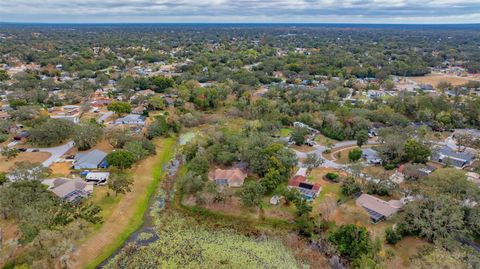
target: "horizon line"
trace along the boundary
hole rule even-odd
[[[0,21],[0,24],[45,24],[43,25],[55,24],[86,25],[119,24],[158,24],[197,25],[201,24],[205,25],[214,24],[229,24],[233,25],[244,24],[249,24],[253,25],[258,24],[289,25],[391,25],[408,26],[423,25],[427,26],[430,25],[434,26],[449,25],[479,25],[480,27],[480,22],[475,22],[443,23],[401,23],[389,22],[385,23],[379,22],[254,22],[250,21],[242,22],[176,22],[43,22],[27,21],[23,22],[9,21]]]

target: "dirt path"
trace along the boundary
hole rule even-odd
[[[72,268],[83,268],[92,266],[92,262],[104,256],[108,257],[110,255],[109,251],[114,251],[129,235],[132,232],[137,228],[137,224],[141,224],[141,220],[143,217],[143,212],[138,212],[144,202],[145,203],[147,192],[153,180],[153,172],[155,168],[162,165],[163,160],[162,156],[164,153],[164,140],[156,140],[157,150],[157,155],[150,157],[138,163],[132,171],[134,178],[134,184],[131,191],[124,196],[114,210],[110,217],[106,219],[104,224],[99,230],[95,231],[95,234],[86,241],[80,245],[74,253],[76,262]]]

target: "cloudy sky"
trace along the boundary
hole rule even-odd
[[[120,0],[0,0],[0,21],[7,22],[79,22],[83,23],[96,22],[289,22],[306,23],[310,22],[329,23],[480,23],[480,0],[269,0]]]

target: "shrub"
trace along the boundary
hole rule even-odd
[[[9,136],[8,134],[0,134],[0,143],[2,143],[8,140]]]
[[[396,165],[391,163],[388,163],[384,165],[384,168],[387,170],[392,170],[396,168]]]
[[[366,254],[370,254],[373,249],[373,244],[368,232],[366,228],[352,224],[348,224],[341,226],[334,232],[329,235],[329,241],[336,245],[339,252],[343,255],[347,256],[351,260],[357,259]]]
[[[358,149],[354,149],[350,151],[348,156],[350,161],[351,162],[355,162],[359,160],[362,156],[362,150]]]
[[[390,227],[386,229],[385,232],[386,241],[390,244],[394,245],[399,242],[402,238],[402,235],[398,232]]]
[[[343,182],[343,183],[341,187],[342,194],[346,196],[350,196],[356,193],[361,191],[361,189],[359,185],[355,182],[354,178],[350,177]]]
[[[329,180],[333,181],[334,182],[339,182],[339,175],[335,173],[330,172],[326,174],[325,177]]]

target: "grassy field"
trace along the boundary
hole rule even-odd
[[[140,162],[133,170],[135,182],[131,192],[122,197],[116,206],[109,211],[109,205],[115,203],[110,198],[100,199],[99,203],[108,209],[102,214],[106,215],[110,215],[105,221],[103,225],[97,229],[94,235],[89,238],[81,245],[77,248],[78,261],[73,268],[94,268],[113,253],[136,230],[143,224],[143,215],[147,209],[149,200],[159,184],[163,170],[163,165],[172,158],[176,141],[175,138],[156,140],[158,155],[150,157]]]
[[[292,128],[281,128],[280,131],[280,136],[283,137],[288,137],[293,130]]]
[[[336,144],[334,143],[338,142],[338,141],[327,137],[321,134],[319,134],[315,136],[315,140],[318,144],[323,145]]]
[[[361,171],[364,173],[372,177],[380,179],[387,179],[396,172],[394,171],[396,170],[386,170],[381,166],[367,166]]]
[[[40,163],[48,159],[51,155],[50,153],[44,152],[20,152],[17,157],[12,159],[8,160],[4,157],[0,157],[0,172],[6,172],[12,168],[16,162],[28,161],[34,163]]]
[[[160,223],[157,229],[159,239],[148,246],[129,252],[124,251],[108,264],[107,268],[125,268],[126,264],[128,268],[257,268],[299,268],[298,264],[290,250],[284,246],[280,240],[268,237],[246,236],[231,229],[209,227],[205,222],[200,222],[196,219],[176,212],[168,211],[161,214],[156,223]]]
[[[461,77],[452,75],[437,73],[433,73],[425,76],[413,77],[409,77],[409,79],[421,84],[429,84],[435,87],[437,87],[440,82],[446,82],[450,83],[455,86],[463,85],[469,81],[475,80],[476,79],[465,77]]]
[[[289,146],[293,149],[300,152],[307,153],[311,152],[315,150],[315,148],[305,145],[298,146],[296,145],[291,145],[293,146]]]

